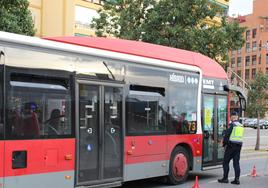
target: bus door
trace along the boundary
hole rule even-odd
[[[5,55],[4,52],[4,48],[0,46],[0,187],[3,187],[4,169],[4,143],[3,139],[4,133],[3,135],[4,130],[3,117],[3,82],[3,68]]]
[[[224,149],[222,146],[223,132],[226,128],[227,124],[227,96],[221,95],[215,95],[205,94],[203,97],[203,136],[204,140],[203,141],[203,167],[211,166],[219,164],[222,162],[224,153]]]
[[[123,146],[122,131],[122,122],[123,101],[122,103],[123,95],[123,88],[119,85],[106,85],[80,81],[77,84],[76,89],[78,98],[77,103],[78,130],[77,131],[77,172],[76,176],[77,178],[76,182],[78,186],[87,185],[101,185],[121,182],[123,178],[123,155],[122,150]]]

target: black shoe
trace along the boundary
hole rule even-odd
[[[240,181],[236,179],[230,183],[233,184],[240,185]]]
[[[218,179],[218,182],[221,183],[228,183],[229,182],[228,179],[222,178],[223,179]]]

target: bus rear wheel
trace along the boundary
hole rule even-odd
[[[187,178],[189,173],[189,155],[186,149],[180,146],[178,146],[173,150],[170,161],[169,172],[168,179],[168,183],[174,185],[183,183]]]

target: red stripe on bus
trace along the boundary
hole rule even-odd
[[[4,161],[5,167],[4,172],[4,176],[16,176],[32,174],[44,173],[65,171],[70,170],[74,170],[75,164],[75,139],[51,139],[47,140],[23,140],[5,141],[5,154]],[[12,166],[12,153],[18,151],[27,151],[27,167],[25,168],[14,169]]]
[[[193,157],[197,157],[202,156],[202,134],[194,134],[190,135],[174,135],[152,136],[130,136],[125,138],[125,164],[129,164],[147,162],[166,160],[169,160],[171,155],[172,150],[179,144],[183,144],[188,146],[192,150]]]

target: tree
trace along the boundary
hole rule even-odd
[[[241,28],[237,22],[227,22],[225,17],[222,18],[222,25],[215,24],[208,26],[207,21],[212,19],[218,14],[224,12],[218,5],[211,3],[207,0],[162,0],[158,1],[154,0],[111,0],[109,1],[105,1],[103,8],[99,11],[100,17],[93,19],[91,26],[96,29],[97,36],[104,36],[112,35],[116,37],[124,39],[137,40],[194,51],[199,52],[216,60],[220,60],[224,61],[228,60],[228,51],[230,50],[239,49],[244,43],[243,34],[246,28]]]
[[[29,2],[26,0],[0,0],[0,30],[9,32],[21,34],[33,36],[35,33],[34,25],[33,22],[30,11],[28,10]]]
[[[267,91],[268,77],[263,74],[264,73],[259,72],[256,76],[255,78],[250,84],[251,89],[250,90],[248,94],[248,100],[247,113],[249,116],[250,117],[257,117],[257,136],[255,150],[259,150],[260,148],[260,132],[259,119],[264,117],[266,109],[266,99],[268,96]]]

